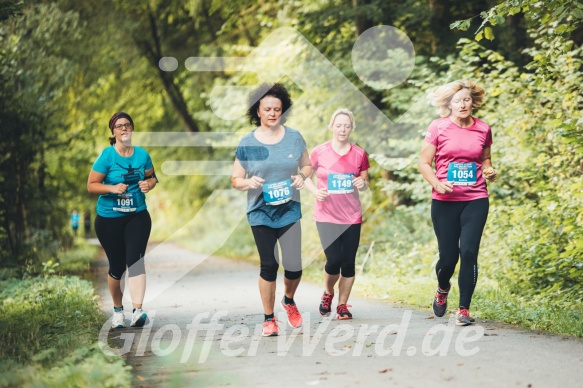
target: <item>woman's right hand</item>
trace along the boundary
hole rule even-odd
[[[127,184],[120,183],[116,185],[113,185],[112,188],[111,193],[114,194],[122,194],[127,190],[128,186]]]
[[[325,189],[318,189],[318,191],[316,193],[316,197],[318,201],[324,201],[327,197],[329,195],[327,189],[323,188]]]
[[[247,184],[250,190],[251,189],[255,189],[260,188],[265,181],[265,180],[257,176],[253,176],[253,177],[247,179]]]
[[[435,190],[440,194],[447,194],[453,192],[453,183],[452,183],[445,181],[439,181],[434,187]]]

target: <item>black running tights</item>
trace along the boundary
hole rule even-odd
[[[459,307],[469,309],[478,276],[478,266],[477,262],[480,242],[483,230],[488,216],[489,204],[488,198],[483,198],[470,201],[463,201],[455,202],[432,200],[431,215],[439,249],[439,259],[436,266],[438,284],[441,289],[447,289],[450,284],[450,280],[454,273],[457,263],[461,259],[458,281],[460,296]]]

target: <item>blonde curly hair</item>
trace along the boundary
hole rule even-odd
[[[477,108],[481,106],[484,100],[485,90],[479,86],[472,80],[456,80],[438,88],[431,94],[432,106],[439,106],[439,113],[441,117],[448,117],[451,113],[450,107],[448,107],[454,95],[459,91],[463,89],[469,89],[472,99],[472,108]]]

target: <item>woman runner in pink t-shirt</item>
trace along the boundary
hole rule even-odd
[[[310,156],[313,171],[315,171],[317,179],[317,188],[309,178],[304,186],[316,197],[314,216],[322,245],[326,256],[326,262],[324,270],[325,290],[322,296],[319,311],[322,316],[328,316],[331,311],[331,306],[334,295],[334,287],[338,282],[339,298],[336,313],[337,319],[351,319],[352,315],[348,309],[347,303],[355,278],[355,258],[359,244],[362,218],[362,210],[359,197],[359,191],[365,191],[368,187],[368,172],[369,164],[367,156],[363,149],[349,142],[349,136],[355,125],[352,113],[346,109],[338,109],[332,115],[329,126],[333,133],[332,140],[315,147]]]
[[[488,214],[489,204],[486,180],[493,181],[497,178],[497,172],[492,168],[491,155],[492,134],[489,125],[472,116],[472,108],[478,108],[482,103],[485,91],[471,80],[457,80],[438,88],[433,95],[433,104],[440,107],[441,118],[434,120],[430,125],[420,155],[419,165],[421,174],[433,186],[431,215],[435,233],[438,241],[439,259],[436,265],[438,288],[432,305],[435,316],[442,317],[447,311],[447,296],[450,290],[450,280],[461,257],[461,261],[458,282],[460,296],[459,307],[456,313],[456,324],[463,326],[471,324],[474,320],[469,314],[471,299],[477,282],[478,270],[477,260],[480,242]],[[431,166],[435,160],[435,172]]]

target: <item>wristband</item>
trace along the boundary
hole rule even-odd
[[[152,178],[154,178],[158,184],[159,181],[155,173],[155,172],[150,175],[144,178],[146,180]]]
[[[304,182],[306,180],[306,176],[301,172],[299,172],[299,174],[302,178]]]

